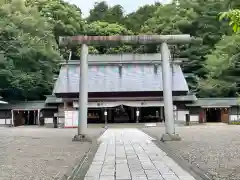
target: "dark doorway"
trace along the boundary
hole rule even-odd
[[[95,109],[88,109],[88,123],[104,123],[103,113],[104,112],[100,110],[102,109],[97,109],[97,108]]]
[[[206,109],[206,122],[221,122],[221,109],[217,108],[208,108],[210,109]]]
[[[38,112],[38,111],[31,110],[29,111],[24,111],[18,110],[20,111],[14,111],[14,125],[16,126],[31,125],[35,125],[37,124]]]
[[[130,117],[131,110],[130,107],[121,105],[121,106],[116,107],[113,111],[114,115],[114,123],[129,123],[131,118],[130,119],[131,115]]]
[[[24,111],[24,118],[23,116],[24,120],[24,125],[36,125],[36,112],[34,111]]]
[[[160,107],[143,107],[145,108],[141,108],[141,118],[140,122],[161,122],[163,119],[163,117]]]

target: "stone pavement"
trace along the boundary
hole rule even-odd
[[[195,180],[189,173],[185,171],[152,142],[153,138],[152,138],[138,129],[132,128],[134,129],[108,129],[100,138],[101,143],[98,150],[88,171],[85,176],[85,180]]]

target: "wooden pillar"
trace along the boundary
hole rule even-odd
[[[64,118],[61,118],[61,121],[59,121],[61,127],[64,127],[65,125],[65,120],[66,116],[65,118],[66,112],[68,111],[68,104],[65,100],[64,103],[63,112],[63,116]],[[78,106],[78,108],[79,108],[79,107]]]
[[[14,126],[14,110],[11,110],[11,125]]]
[[[40,109],[38,109],[37,118],[37,124],[40,125]]]
[[[33,119],[34,117],[34,123],[36,120],[36,112],[35,114],[36,111],[34,109],[33,113],[34,113],[33,117],[34,115]]]
[[[104,123],[105,119],[104,114],[104,108],[101,108],[101,123]]]
[[[7,121],[7,114],[6,110],[4,114],[5,120],[5,126],[7,123],[6,124]]]
[[[112,115],[112,108],[109,108],[108,111],[108,120],[109,122],[113,122]]]
[[[200,111],[199,116],[199,123],[204,123],[204,111]]]
[[[140,108],[137,108],[136,111],[136,123],[139,123],[140,117]]]
[[[136,108],[132,107],[131,108],[131,121],[133,121],[133,123],[135,119],[134,116],[134,109]]]
[[[156,113],[155,117],[156,115],[156,120],[160,122],[160,118],[159,111],[157,109]]]
[[[239,104],[237,107],[237,118],[239,121]]]
[[[107,128],[108,118],[107,108],[105,108],[104,111],[104,118],[105,128]]]
[[[28,112],[27,117],[27,125],[29,125],[30,119],[29,121],[30,115],[30,111],[28,109],[27,114]],[[26,123],[26,122],[25,121],[25,123]],[[35,122],[34,123],[35,125]]]
[[[160,107],[160,114],[159,112],[160,116],[160,121],[164,122],[163,121],[163,117],[164,119],[163,114],[163,107]]]
[[[65,112],[68,108],[68,103],[66,102],[64,102],[64,110]],[[79,108],[79,107],[78,106],[78,108]]]

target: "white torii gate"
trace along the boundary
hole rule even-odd
[[[93,44],[161,44],[162,69],[163,85],[164,105],[165,123],[166,131],[164,135],[163,133],[162,140],[165,141],[180,140],[180,138],[175,132],[175,127],[173,111],[172,86],[172,79],[170,65],[170,51],[167,44],[184,44],[189,43],[192,39],[190,35],[140,35],[136,36],[77,36],[59,37],[59,45],[72,45],[81,44],[80,74],[79,93],[79,104],[78,127],[78,133],[74,136],[73,140],[83,140],[87,132],[87,123],[88,101],[88,46],[86,45]]]

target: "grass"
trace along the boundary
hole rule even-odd
[[[232,121],[228,123],[231,125],[240,125],[240,121]]]

